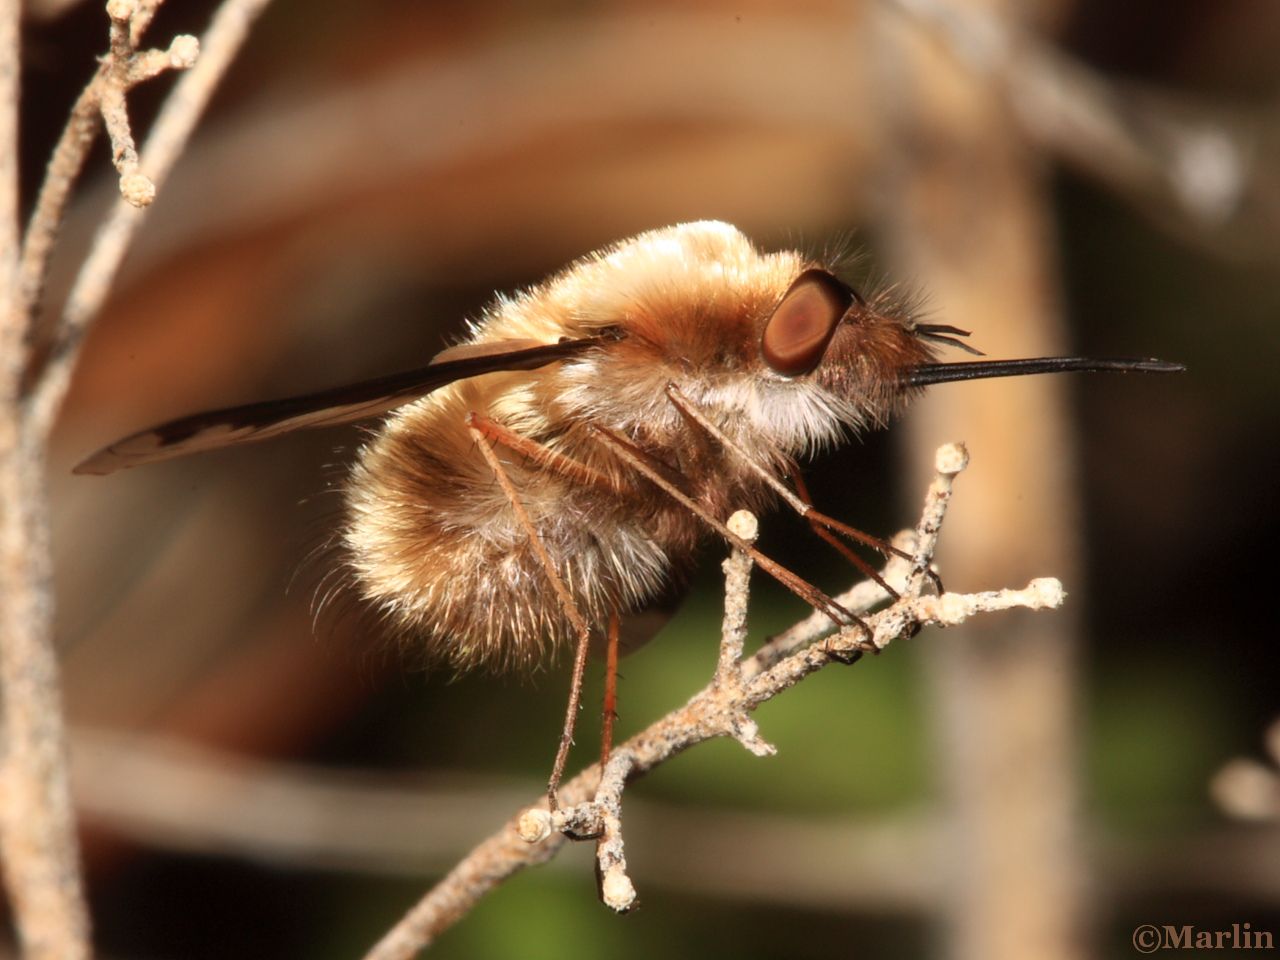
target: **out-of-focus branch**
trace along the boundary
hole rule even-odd
[[[477,835],[541,789],[537,782],[473,776],[414,775],[302,765],[256,759],[166,737],[92,729],[72,730],[72,786],[78,812],[95,825],[143,846],[221,858],[238,856],[287,868],[419,878],[440,873],[456,861],[460,838]],[[845,815],[819,818],[721,808],[676,807],[642,797],[628,799],[628,828],[636,835],[663,836],[663,845],[646,849],[640,881],[652,887],[789,907],[931,912],[941,896],[942,873],[920,867],[943,858],[936,810],[923,809],[897,817]],[[1280,878],[1270,866],[1280,861],[1280,835],[1234,826],[1211,834],[1172,837],[1158,845],[1125,841],[1108,833],[1088,837],[1103,863],[1094,894],[1112,904],[1150,898],[1154,889],[1190,896],[1239,896],[1266,900],[1280,897]],[[767,870],[749,868],[742,837],[768,838]]]
[[[457,861],[459,837],[476,836],[537,793],[538,786],[520,780],[440,775],[418,776],[304,766],[234,755],[172,738],[83,728],[72,733],[72,784],[78,810],[90,823],[144,846],[217,857],[238,856],[288,867],[418,878],[440,873]],[[677,809],[643,798],[628,800],[628,821],[639,834],[653,833],[659,824],[668,843],[647,853],[645,876],[649,883],[782,904],[848,906],[846,897],[856,889],[858,907],[926,910],[934,897],[934,874],[918,867],[930,858],[928,818],[801,818],[719,809]],[[738,837],[767,837],[778,859],[770,877],[729,869]],[[837,859],[822,856],[834,845],[849,853]]]
[[[1265,741],[1270,763],[1265,763],[1246,758],[1236,758],[1224,765],[1214,777],[1210,785],[1211,794],[1220,808],[1230,815],[1240,819],[1280,824],[1280,718],[1272,723],[1266,734]]]
[[[727,681],[724,655],[711,682],[684,705],[620,746],[614,784],[602,794],[600,765],[592,765],[560,789],[561,808],[554,814],[547,811],[544,799],[511,819],[501,830],[479,845],[372,948],[365,960],[405,960],[426,947],[442,931],[465,915],[481,897],[520,869],[549,860],[566,840],[566,833],[600,832],[606,842],[597,853],[607,886],[602,892],[608,905],[619,910],[628,908],[635,894],[621,856],[619,807],[622,785],[699,743],[718,737],[734,737],[755,755],[770,753],[749,715],[761,704],[833,662],[852,662],[868,651],[879,651],[897,638],[914,635],[922,626],[958,624],[974,613],[1020,606],[1035,609],[1060,606],[1064,596],[1057,580],[1037,580],[1024,590],[965,595],[919,596],[920,573],[927,568],[954,477],[965,465],[964,449],[953,444],[938,451],[938,474],[915,537],[914,562],[894,586],[904,597],[885,610],[835,632],[830,620],[807,618],[770,643],[761,662],[754,657],[742,664],[741,679]],[[741,557],[726,561],[728,587],[723,646],[737,643],[739,614],[745,603],[745,577],[738,576]],[[864,588],[856,587],[836,600],[848,608],[850,594],[866,595]],[[744,539],[747,530],[739,526],[734,535]],[[777,659],[779,649],[792,651]],[[865,606],[851,611],[865,615]]]
[[[19,52],[18,15],[20,3],[4,0],[0,5],[0,272],[0,294],[3,298],[3,313],[0,317],[0,326],[4,339],[0,344],[4,349],[0,354],[1,374],[6,390],[15,376],[20,374],[19,357],[12,348],[21,344],[16,337],[14,327],[21,329],[21,316],[16,312],[20,302],[17,283],[18,241],[17,228],[18,206],[18,153],[17,149],[19,80]]]
[[[23,429],[15,382],[6,392],[0,420],[0,683],[3,693],[3,742],[0,757],[0,858],[3,862],[4,879],[26,958],[87,958],[89,925],[80,878],[74,820],[67,781],[65,735],[56,655],[52,641],[52,590],[41,450]]]
[[[5,879],[25,958],[76,960],[90,955],[88,917],[84,902],[66,768],[66,742],[57,663],[52,639],[53,595],[44,465],[49,430],[69,380],[78,342],[103,300],[132,231],[118,228],[119,214],[109,221],[81,274],[84,280],[65,315],[53,362],[38,382],[34,405],[22,397],[22,378],[32,360],[34,310],[72,184],[82,166],[101,117],[111,137],[114,160],[121,175],[122,205],[146,205],[154,193],[154,183],[139,172],[144,165],[162,177],[179,151],[230,54],[238,46],[251,15],[263,3],[224,0],[210,33],[216,54],[200,73],[203,87],[170,96],[146,157],[139,160],[129,127],[123,94],[132,86],[171,67],[188,67],[199,46],[193,38],[179,37],[167,52],[139,52],[136,45],[158,6],[158,0],[110,0],[111,48],[93,81],[77,103],[41,188],[20,262],[16,238],[16,123],[18,52],[16,0],[5,0],[0,8],[0,151],[2,155],[0,269],[0,514],[0,677],[3,706],[3,765],[0,771],[0,847]]]
[[[1026,8],[1016,0],[903,0],[913,19],[885,13],[875,45],[888,149],[881,158],[882,220],[893,273],[927,282],[933,308],[952,325],[983,331],[983,347],[1000,356],[1051,356],[1064,352],[1041,170],[1008,104],[1008,85],[1018,81],[1011,35],[1000,18],[1016,19]],[[1031,620],[1007,619],[957,636],[925,661],[945,824],[944,953],[952,960],[1022,960],[1032,943],[1038,960],[1080,960],[1090,954],[1085,847],[1079,840],[1073,615]],[[972,506],[951,520],[951,547],[963,546],[963,575],[999,582],[1028,561],[1072,578],[1079,567],[1072,476],[1076,459],[1059,377],[1018,381],[1016,403],[998,384],[977,384],[917,403],[907,428],[908,442],[963,432],[997,469],[974,493]],[[914,19],[935,13],[949,42],[935,43],[933,21]]]
[[[70,192],[83,167],[100,127],[105,127],[111,140],[112,157],[120,176],[119,187],[122,197],[135,207],[148,206],[155,197],[155,183],[141,171],[126,109],[126,94],[131,88],[168,70],[190,68],[199,53],[199,42],[189,35],[176,36],[167,50],[138,51],[137,46],[160,1],[140,3],[135,0],[112,0],[106,5],[110,24],[110,51],[102,57],[96,74],[74,103],[69,120],[53,152],[24,239],[21,267],[22,302],[29,332],[35,319],[51,256],[65,215]]]
[[[120,263],[141,222],[141,210],[125,198],[118,202],[98,231],[92,247],[75,280],[62,311],[51,355],[41,372],[27,404],[28,426],[36,437],[48,438],[66,392],[84,335],[106,299]],[[270,0],[223,0],[200,44],[200,57],[173,88],[151,130],[138,163],[156,187],[164,181],[181,152],[221,78],[245,40],[250,26]],[[150,17],[156,4],[137,4],[139,15]]]
[[[0,729],[0,856],[6,888],[24,956],[32,960],[80,960],[88,955],[88,918],[83,897],[65,763],[65,741],[52,632],[50,569],[40,446],[32,444],[23,423],[20,396],[26,320],[18,268],[17,215],[17,122],[19,57],[18,0],[0,1],[0,702],[3,706],[3,725]]]
[[[1225,234],[1239,250],[1257,255],[1258,234],[1274,239],[1280,232],[1280,185],[1275,164],[1258,155],[1261,141],[1244,122],[1233,122],[1223,105],[1204,106],[1166,92],[1139,88],[1111,80],[1059,51],[1010,19],[944,0],[882,0],[941,41],[955,60],[985,79],[994,81],[1027,139],[1140,204],[1152,217],[1174,222],[1195,236],[1211,238],[1218,251]],[[1255,229],[1233,236],[1225,228],[1239,228],[1244,220]],[[1259,116],[1258,123],[1276,129],[1275,115]]]

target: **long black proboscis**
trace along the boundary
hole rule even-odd
[[[1006,360],[923,364],[910,369],[902,376],[902,385],[908,387],[920,387],[955,381],[1067,372],[1175,373],[1186,370],[1182,364],[1147,358],[1115,358],[1052,357]]]

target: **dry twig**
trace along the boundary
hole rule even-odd
[[[28,401],[28,425],[35,436],[47,439],[65,395],[84,334],[104,303],[121,262],[141,222],[141,210],[124,200],[119,202],[98,231],[91,250],[77,276],[64,307],[50,356]],[[161,110],[148,137],[139,162],[157,185],[163,182],[183,148],[226,69],[242,45],[252,24],[270,0],[223,0],[200,44],[201,56],[176,85]],[[137,16],[150,16],[157,3],[137,3]]]
[[[3,738],[0,749],[0,851],[9,898],[25,957],[74,960],[88,956],[88,919],[82,894],[65,763],[65,740],[51,630],[50,574],[41,449],[32,445],[22,422],[19,394],[24,361],[26,319],[18,273],[17,204],[18,2],[0,2],[0,302],[0,688],[3,692]]]
[[[1065,594],[1056,579],[1035,580],[1024,589],[964,595],[920,596],[920,585],[931,560],[955,475],[967,464],[963,447],[951,444],[938,450],[937,471],[914,539],[911,564],[895,560],[886,565],[884,576],[903,596],[899,602],[867,618],[870,640],[856,623],[833,634],[834,626],[826,616],[812,615],[768,642],[747,661],[737,660],[747,596],[745,553],[738,548],[726,563],[727,586],[725,628],[717,670],[711,682],[681,707],[622,744],[604,771],[594,764],[560,788],[561,809],[552,815],[542,800],[521,813],[477,847],[372,948],[365,960],[405,960],[430,944],[438,934],[467,913],[480,898],[512,874],[552,858],[569,834],[601,836],[597,856],[602,878],[602,898],[612,909],[625,910],[634,902],[634,888],[626,872],[621,840],[620,802],[623,785],[700,742],[723,736],[735,738],[756,756],[773,752],[760,738],[750,715],[758,706],[834,661],[851,662],[867,651],[880,651],[896,638],[914,635],[924,625],[956,625],[975,613],[1022,607],[1037,609],[1060,606]],[[880,587],[859,584],[836,599],[847,609],[862,614],[886,598]],[[736,534],[745,540],[754,520],[735,514]]]
[[[0,152],[3,156],[0,259],[3,297],[0,307],[0,537],[0,681],[3,691],[3,766],[0,772],[0,846],[5,882],[26,957],[71,960],[89,956],[89,924],[83,896],[66,769],[66,742],[56,659],[52,641],[53,601],[44,465],[47,437],[69,381],[80,338],[105,298],[115,269],[133,233],[117,212],[97,238],[63,318],[52,363],[44,369],[33,398],[24,403],[21,382],[31,360],[36,306],[72,184],[82,167],[101,117],[110,137],[125,204],[131,212],[154,197],[155,184],[139,171],[146,166],[159,181],[172,163],[262,0],[226,0],[216,16],[206,42],[217,55],[203,59],[169,98],[141,160],[134,146],[125,106],[125,92],[133,86],[169,68],[191,66],[200,45],[192,37],[177,37],[168,51],[138,51],[137,46],[160,0],[110,0],[111,47],[93,81],[81,96],[51,160],[20,258],[16,238],[16,152],[17,3],[4,2],[0,30]]]
[[[142,172],[126,109],[126,93],[135,86],[170,69],[187,69],[197,60],[200,42],[188,34],[175,37],[167,50],[138,50],[137,46],[159,3],[133,0],[110,0],[106,7],[110,23],[110,51],[101,58],[97,72],[73,106],[68,123],[53,152],[24,239],[21,267],[22,306],[27,315],[28,328],[34,323],[51,256],[62,223],[73,184],[81,172],[101,125],[108,133],[122,197],[137,208],[149,205],[155,197],[155,183]]]
[[[183,739],[99,729],[71,730],[73,795],[79,812],[93,823],[140,846],[216,858],[241,857],[287,869],[374,875],[417,880],[442,873],[456,862],[458,838],[480,834],[540,789],[530,780],[474,776],[410,775],[294,764],[227,753]],[[822,817],[755,812],[714,805],[696,809],[634,796],[628,798],[628,829],[634,834],[662,835],[663,847],[645,850],[645,885],[740,900],[766,907],[928,913],[943,901],[944,872],[921,864],[945,864],[949,856],[938,812],[925,808],[888,817],[851,814]],[[1271,867],[1280,860],[1280,831],[1243,830],[1230,824],[1214,832],[1174,837],[1156,847],[1101,831],[1085,838],[1102,865],[1095,892],[1115,909],[1150,899],[1154,890],[1190,896],[1262,900],[1280,898],[1280,878]],[[743,836],[768,837],[768,871],[738,869],[745,859],[759,859],[760,851],[740,842]],[[546,865],[551,869],[576,870],[576,864],[563,859]]]

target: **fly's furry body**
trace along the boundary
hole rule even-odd
[[[585,483],[500,443],[493,447],[564,584],[591,626],[601,628],[611,612],[637,611],[674,578],[681,578],[697,543],[709,532],[703,522],[621,461],[593,432],[599,425],[624,436],[681,489],[721,520],[740,507],[759,511],[770,505],[771,492],[738,454],[693,427],[664,391],[672,383],[756,463],[781,477],[799,456],[838,441],[845,432],[883,423],[908,392],[896,384],[896,372],[930,360],[932,351],[901,306],[858,297],[833,333],[817,368],[800,376],[779,375],[761,357],[761,336],[780,301],[805,270],[827,268],[793,251],[761,253],[732,225],[703,221],[648,232],[592,254],[532,289],[495,300],[451,356],[501,347],[502,343],[619,335],[586,353],[537,370],[491,373],[449,384],[395,411],[361,452],[348,483],[345,544],[359,590],[395,623],[426,640],[431,656],[459,668],[536,666],[575,635],[522,524],[467,424],[474,413],[606,477],[607,485]]]
[[[313,393],[195,413],[123,437],[79,462],[74,472],[99,475],[195,453],[391,414],[360,454],[344,490],[349,521],[341,538],[357,590],[406,635],[421,637],[428,656],[459,668],[528,669],[576,638],[574,704],[590,633],[671,593],[704,536],[737,509],[766,509],[778,489],[803,514],[805,507],[780,480],[804,455],[861,429],[884,425],[896,408],[925,386],[965,380],[1064,372],[1179,372],[1183,365],[1147,358],[1050,357],[933,363],[933,347],[945,345],[976,353],[956,326],[917,323],[910,303],[886,290],[865,298],[837,276],[836,258],[811,259],[793,251],[761,253],[735,227],[709,220],[650,231],[587,256],[537,287],[495,301],[471,328],[470,337],[419,368]],[[852,617],[813,587],[759,555],[760,566],[827,615]],[[809,513],[823,537],[867,538],[830,517]],[[569,722],[562,740],[557,777],[571,733]]]

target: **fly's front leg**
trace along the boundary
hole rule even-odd
[[[911,561],[911,555],[886,541],[845,524],[815,509],[797,469],[791,471],[791,478],[797,489],[792,491],[769,470],[759,463],[700,410],[694,402],[672,382],[665,388],[668,399],[679,410],[691,427],[712,438],[724,448],[735,454],[739,460],[781,496],[784,502],[808,523],[812,531],[834,548],[864,575],[879,585],[894,602],[901,596],[875,569],[837,538],[837,534],[875,550],[886,557],[894,556]],[[943,592],[941,580],[930,570],[928,574],[935,583],[939,593]]]
[[[872,632],[866,623],[819,589],[761,552],[752,545],[736,535],[704,505],[684,491],[666,474],[671,472],[670,467],[660,462],[613,429],[594,423],[591,428],[598,440],[619,458],[716,532],[730,544],[750,556],[757,565],[794,594],[841,626],[858,626],[867,636],[864,646],[869,650],[874,648]]]

